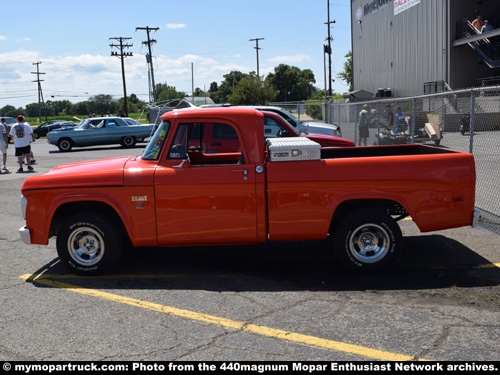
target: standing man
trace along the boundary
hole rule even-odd
[[[359,114],[358,124],[359,134],[358,142],[358,146],[363,146],[361,145],[367,146],[367,140],[369,136],[368,122],[367,120],[369,116],[370,106],[366,104],[365,104]]]
[[[8,168],[6,166],[7,153],[8,143],[7,127],[4,118],[1,118],[0,123],[0,151],[2,152],[3,156],[3,163],[1,169],[3,171],[9,172]]]
[[[30,166],[31,160],[31,142],[35,142],[32,129],[29,125],[25,123],[25,119],[23,115],[18,115],[17,117],[18,123],[12,126],[10,134],[14,141],[15,151],[15,156],[17,156],[19,165],[18,173],[23,172],[23,159],[25,156],[27,163],[27,167],[28,171],[33,171],[33,167]]]
[[[478,33],[480,33],[483,26],[484,26],[484,22],[481,15],[477,15],[476,17],[477,18],[472,21],[472,25],[474,26]]]
[[[394,114],[392,110],[391,104],[387,103],[385,106],[387,115],[387,119],[386,126],[389,130],[392,130],[394,126]]]

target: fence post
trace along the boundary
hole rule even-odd
[[[471,89],[471,108],[470,113],[469,132],[470,132],[469,137],[469,152],[472,153],[473,151],[473,137],[474,133],[475,117],[475,93],[474,89]]]

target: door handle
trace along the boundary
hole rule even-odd
[[[248,175],[248,170],[244,169],[242,170],[232,170],[233,173],[237,173],[240,172],[244,174],[242,175],[246,175],[244,176]]]

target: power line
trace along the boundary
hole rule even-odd
[[[111,39],[118,40],[120,45],[110,44],[110,47],[115,47],[119,48],[120,53],[113,51],[111,52],[111,56],[115,56],[119,57],[121,61],[122,75],[123,88],[124,96],[124,110],[125,116],[128,116],[128,105],[127,101],[126,82],[125,78],[124,59],[127,57],[134,55],[130,52],[124,52],[124,48],[129,48],[133,46],[133,44],[124,44],[123,42],[132,38],[114,37],[116,38],[108,38]]]
[[[151,44],[158,42],[154,39],[150,39],[150,31],[156,31],[160,29],[158,27],[154,28],[146,27],[137,27],[136,30],[146,30],[147,34],[147,41],[142,42],[142,44],[147,45],[149,53],[146,56],[146,60],[149,66],[150,89],[150,103],[154,103],[157,99],[155,83],[154,79],[154,75],[152,59]]]
[[[44,106],[42,90],[41,86],[41,82],[40,77],[41,74],[46,74],[39,71],[39,66],[41,63],[40,61],[32,64],[37,66],[37,72],[31,72],[32,74],[36,74],[37,76],[37,80],[33,81],[38,83],[38,100],[39,118],[40,123],[41,121],[41,107],[42,109],[41,102]]]
[[[327,7],[328,19],[326,23],[325,24],[327,25],[328,29],[328,33],[327,40],[328,44],[324,46],[324,52],[328,54],[328,73],[329,71],[328,78],[329,76],[328,83],[328,93],[330,97],[332,94],[332,83],[331,68],[332,70],[331,63],[331,53],[332,55],[331,42],[332,38],[330,34],[330,26],[331,24],[336,22],[335,20],[331,21],[330,20],[330,5],[329,0],[327,0]]]
[[[254,41],[256,42],[256,46],[254,48],[256,49],[257,63],[257,77],[260,77],[259,70],[259,52],[258,52],[260,48],[259,49],[259,45],[258,47],[259,40],[264,40],[264,38],[256,38],[248,40],[250,41]]]

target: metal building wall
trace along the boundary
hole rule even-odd
[[[453,0],[453,5],[450,9],[449,17],[450,21],[450,44],[451,46],[449,54],[450,67],[449,72],[449,84],[452,89],[459,89],[479,86],[478,79],[497,76],[500,76],[500,68],[490,68],[485,64],[469,45],[465,44],[460,46],[453,47],[453,42],[462,36],[457,35],[457,23],[464,19],[471,21],[475,18],[477,12],[481,13],[485,19],[489,18],[493,25],[498,29],[500,18],[500,5],[498,0],[485,0],[480,2],[469,0]]]
[[[422,94],[424,90],[424,82],[448,80],[448,60],[449,40],[447,18],[448,0],[421,0],[420,3],[400,13],[395,15],[392,0],[353,0],[351,4],[352,28],[353,76],[354,89],[377,93],[379,88],[390,88],[393,96],[409,96]],[[359,7],[362,11],[361,19],[357,20],[356,14]],[[371,6],[372,12],[365,12],[366,6]]]

